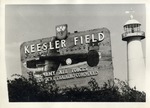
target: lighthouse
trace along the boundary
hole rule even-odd
[[[123,41],[127,41],[127,69],[128,67],[127,72],[127,79],[128,83],[131,88],[135,87],[136,89],[137,90],[144,91],[145,85],[144,87],[145,81],[145,65],[143,53],[142,49],[142,45],[141,40],[145,38],[145,32],[141,31],[140,27],[141,25],[141,23],[132,17],[134,16],[132,15],[133,11],[128,11],[126,12],[130,13],[130,19],[125,23],[123,27],[124,29],[124,33],[122,35],[122,39]]]

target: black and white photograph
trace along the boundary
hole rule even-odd
[[[38,103],[36,102],[45,103],[72,103],[76,102],[79,103],[83,102],[94,103],[123,103],[139,103],[144,104],[147,102],[146,98],[147,94],[146,85],[147,78],[146,71],[146,41],[147,37],[146,32],[146,4],[142,3],[127,3],[91,4],[86,3],[82,4],[21,4],[16,3],[12,4],[5,4],[5,40],[4,42],[6,79],[7,95],[8,103]]]

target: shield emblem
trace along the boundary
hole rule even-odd
[[[61,40],[62,39],[66,39],[68,31],[67,28],[68,30],[67,24],[62,24],[64,25],[60,25],[56,26],[56,35],[57,39]]]

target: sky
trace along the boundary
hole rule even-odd
[[[122,41],[122,37],[121,35],[124,31],[123,26],[128,19],[129,21],[129,15],[124,12],[132,8],[135,12],[133,15],[135,19],[139,21],[142,25],[141,30],[147,32],[145,27],[146,23],[145,18],[145,4],[87,4],[83,5],[79,5],[5,5],[5,38],[6,64],[7,76],[9,79],[13,73],[21,74],[20,48],[20,45],[24,42],[43,38],[48,37],[55,36],[55,26],[62,24],[68,24],[68,31],[72,33],[75,31],[83,31],[92,29],[105,27],[109,29],[110,31],[112,51],[113,64],[114,70],[114,74],[115,78],[118,78],[122,80],[126,80],[127,72],[127,45],[125,41]],[[144,53],[145,58],[145,40],[142,40],[143,49]]]

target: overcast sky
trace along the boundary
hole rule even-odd
[[[98,4],[96,5],[6,5],[5,16],[6,25],[5,31],[6,29],[5,35],[6,33],[6,60],[7,76],[9,79],[11,75],[15,73],[21,74],[20,50],[20,46],[23,42],[42,38],[47,37],[55,36],[55,26],[57,25],[64,24],[68,24],[68,28],[69,32],[80,31],[84,31],[86,30],[98,28],[105,27],[109,29],[111,34],[112,54],[113,59],[114,73],[115,77],[120,79],[122,80],[126,80],[127,66],[126,42],[122,40],[121,34],[125,31],[123,31],[123,26],[128,19],[129,21],[129,15],[124,12],[131,9],[131,8],[135,11],[134,16],[135,19],[139,21],[142,25],[141,29],[145,32],[145,5],[139,4],[138,5],[134,4],[131,5],[127,4],[116,5],[114,4],[106,5]],[[143,45],[144,55],[145,53],[145,40],[142,41]]]

